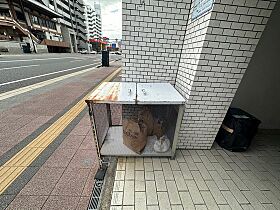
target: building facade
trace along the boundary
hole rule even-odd
[[[64,38],[68,43],[71,47],[71,52],[76,52],[86,47],[87,42],[86,21],[85,14],[84,16],[85,10],[85,4],[83,0],[54,0],[49,3],[49,7],[53,8],[57,13],[61,14],[62,17],[58,20],[63,28],[63,34]]]
[[[68,47],[66,43],[62,39],[61,27],[57,20],[62,16],[39,1],[31,0],[25,0],[21,1],[17,0],[0,0],[0,45],[2,49],[2,52],[18,53],[34,51],[35,52],[47,52],[56,48],[62,51]]]
[[[10,53],[35,52],[76,52],[79,50],[86,49],[90,46],[89,42],[90,38],[94,39],[101,35],[101,16],[100,5],[96,4],[97,9],[96,11],[89,6],[86,6],[83,0],[0,0],[0,46],[3,51],[9,51]]]
[[[178,147],[186,149],[210,149],[228,109],[231,104],[242,78],[248,67],[272,13],[277,1],[273,0],[221,0],[209,1],[169,0],[139,1],[123,0],[123,46],[122,50],[123,60],[123,80],[138,82],[170,82],[186,99],[184,118],[179,134]],[[197,16],[196,13],[206,7],[200,3],[210,4],[209,9],[204,13]]]
[[[94,3],[95,16],[94,33],[94,38],[101,38],[102,36],[102,24],[101,13],[101,9],[100,4],[96,3]]]
[[[92,51],[92,43],[91,45],[90,40],[92,40],[96,38],[95,35],[95,29],[96,25],[95,22],[96,18],[96,14],[94,10],[91,6],[87,5],[85,7],[85,13],[84,13],[86,21],[85,23],[86,25],[87,41],[87,49],[88,51]]]
[[[87,9],[88,7],[86,16],[88,17],[88,22],[87,20],[88,26],[88,38],[91,49],[94,50],[99,51],[102,47],[103,39],[102,35],[101,12],[100,4],[96,3],[94,3],[94,7],[92,9],[92,7],[88,5],[87,7]]]

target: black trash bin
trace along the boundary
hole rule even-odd
[[[26,43],[22,45],[22,48],[24,53],[31,53],[31,48],[30,43]]]
[[[109,51],[102,51],[102,66],[104,66],[109,67]]]
[[[242,151],[246,151],[250,145],[253,138],[257,132],[259,124],[261,123],[261,121],[244,111],[238,108],[229,108],[229,109],[225,117],[222,125],[216,137],[216,141],[221,147],[231,151],[235,151],[238,152]]]

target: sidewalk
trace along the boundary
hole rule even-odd
[[[10,103],[10,108],[0,113],[0,155],[2,155],[24,139],[41,126],[46,123],[52,118],[67,109],[67,106],[71,105],[74,101],[82,95],[87,93],[99,82],[105,77],[111,73],[120,65],[116,63],[115,65],[109,68],[100,68],[96,71],[83,75],[77,80],[72,81],[59,86],[55,89],[50,88],[50,90],[41,94],[33,96],[33,97],[15,106]],[[29,93],[24,96],[20,97],[28,97]],[[9,139],[9,141],[5,140]]]
[[[231,209],[235,210],[240,209],[280,209],[280,149],[279,136],[275,135],[258,135],[254,144],[249,151],[242,153],[233,153],[222,149],[216,145],[210,150],[180,150],[176,152],[176,159],[172,160],[165,158],[119,158],[118,160],[111,203],[111,210],[145,209],[152,210],[198,209]]]
[[[87,112],[84,112],[81,120],[75,127],[66,137],[60,145],[40,168],[36,174],[31,179],[22,189],[7,208],[11,210],[18,209],[44,209],[48,210],[53,209],[87,209],[87,207],[94,184],[94,177],[98,166],[95,147],[93,140],[92,132]]]
[[[118,158],[117,166],[111,203],[111,210],[128,209],[217,209],[280,209],[280,150],[279,135],[258,135],[249,151],[242,153],[233,153],[222,149],[216,145],[210,150],[177,150],[175,161],[167,158]],[[94,176],[98,167],[95,147],[92,135],[87,109],[84,109],[56,140],[27,169],[0,197],[0,210],[8,205],[8,209],[75,209],[79,210],[86,209],[90,198],[94,183]],[[110,68],[101,68],[97,71],[86,74],[74,80],[65,81],[58,85],[54,85],[50,90],[43,90],[40,95],[31,97],[26,94],[27,99],[15,106],[0,113],[0,150],[2,154],[0,161],[1,165],[28,142],[62,115],[97,83],[120,66],[120,63],[113,63]]]
[[[91,127],[86,107],[49,146],[25,170],[0,196],[0,209],[4,209],[8,205],[8,209],[86,209],[93,185],[93,178],[97,169],[96,160],[96,151],[92,136]],[[13,106],[0,113],[0,162],[1,166],[64,114],[86,94],[90,91],[102,80],[121,66],[120,62],[115,62],[108,68],[102,67],[96,70],[62,82],[51,87],[45,87],[41,90],[36,90],[43,93],[34,96],[32,93],[27,93],[19,99],[23,101],[13,107]],[[24,100],[25,95],[27,100]]]

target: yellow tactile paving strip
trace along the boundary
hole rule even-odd
[[[0,167],[0,194],[2,194],[29,165],[53,142],[62,132],[77,116],[86,106],[85,99],[89,96],[90,92],[74,106],[43,132],[25,147],[16,154],[8,161],[4,165]],[[111,81],[114,77],[120,73],[121,67],[107,77],[93,89],[93,91],[98,88],[101,83]]]

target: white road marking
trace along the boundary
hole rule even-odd
[[[34,90],[35,89],[49,85],[65,79],[82,74],[93,70],[97,68],[95,67],[98,67],[98,65],[87,69],[72,73],[55,78],[41,82],[31,85],[17,89],[0,94],[0,101],[17,95]]]
[[[37,66],[41,66],[39,65],[29,65],[25,66],[21,66],[13,67],[1,68],[0,71],[3,70],[15,69],[22,68],[32,67]]]
[[[60,71],[48,73],[40,75],[27,78],[16,80],[0,84],[0,87],[3,86],[10,84],[12,84],[20,82],[29,80],[42,77],[46,76],[60,73],[65,72],[66,72],[76,69],[84,67],[92,66],[93,65],[97,65],[95,64],[87,64],[89,65],[85,65],[72,68],[64,70],[60,70]]]
[[[42,58],[34,59],[20,60],[12,60],[4,61],[0,61],[0,63],[5,63],[18,62],[22,62],[35,61],[50,60],[56,60],[70,58],[75,59],[79,59],[81,58],[73,57],[63,57],[61,58]]]
[[[87,60],[85,59],[78,59],[74,60],[69,61],[71,62],[77,62]]]
[[[73,60],[69,62],[78,62],[86,60],[90,60],[87,58],[79,59],[81,58],[78,59],[77,57],[77,60]],[[101,59],[94,59],[96,60],[91,60],[93,61],[97,61]]]

